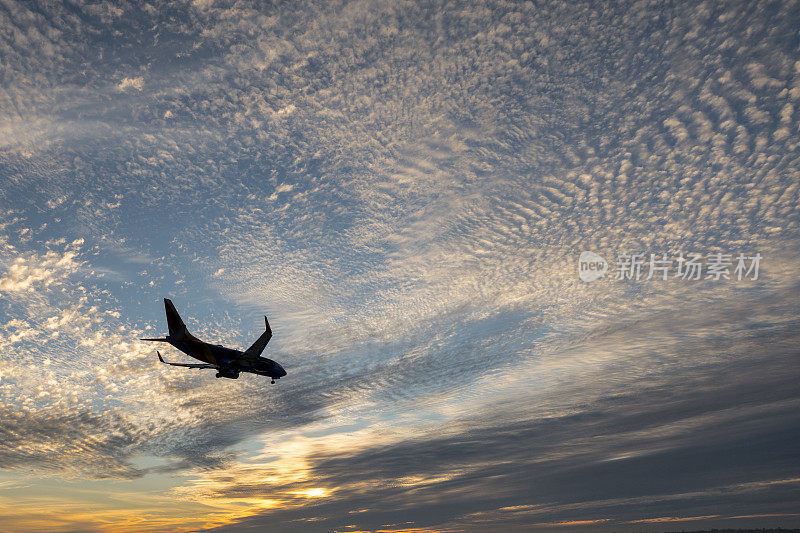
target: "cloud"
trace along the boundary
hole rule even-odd
[[[353,507],[373,508],[358,515],[360,523],[369,530],[414,508],[415,526],[473,528],[476,518],[462,509],[486,513],[481,522],[523,528],[546,521],[592,520],[612,514],[616,524],[659,508],[685,509],[710,505],[733,516],[739,496],[744,501],[768,487],[781,488],[773,501],[788,509],[797,481],[784,478],[784,465],[791,455],[782,434],[797,431],[789,420],[798,403],[792,392],[793,374],[778,378],[775,372],[792,359],[793,324],[773,316],[763,323],[766,300],[749,309],[753,322],[722,310],[702,324],[671,316],[650,317],[621,328],[603,329],[575,343],[474,383],[480,391],[493,390],[492,399],[458,390],[396,401],[394,418],[383,420],[365,411],[351,411],[339,432],[331,432],[332,420],[305,426],[314,437],[300,437],[293,431],[270,434],[262,455],[240,464],[230,464],[225,472],[210,472],[180,492],[202,500],[249,503],[244,514],[258,512],[266,525],[312,514],[326,517],[319,527],[328,529],[347,525]],[[752,480],[739,486],[717,486],[735,462],[738,479]],[[321,501],[293,498],[296,488],[326,491]],[[753,346],[760,346],[766,335],[774,349],[754,354]],[[261,518],[243,520],[242,527],[253,527]],[[783,322],[779,330],[756,325]],[[722,457],[714,451],[722,445],[731,453]],[[625,494],[640,494],[644,489],[649,496],[630,498]],[[510,504],[530,507],[500,510]],[[268,495],[266,502],[258,503],[259,495]]]
[[[796,492],[789,445],[795,440],[795,303],[799,217],[797,101],[800,97],[800,71],[791,39],[799,20],[790,6],[699,5],[675,13],[653,4],[438,5],[425,2],[356,1],[333,4],[306,2],[291,11],[278,6],[200,2],[180,13],[160,2],[116,7],[51,5],[37,12],[12,2],[0,16],[9,36],[0,46],[8,81],[0,91],[1,221],[0,393],[6,406],[5,473],[41,487],[61,476],[100,484],[117,498],[120,480],[174,502],[168,522],[154,522],[154,530],[174,528],[194,500],[212,507],[191,508],[191,526],[270,524],[325,530],[355,525],[362,529],[509,530],[586,523],[614,529],[624,520],[787,513]],[[150,346],[135,340],[165,330],[160,298],[172,296],[193,332],[207,340],[245,348],[263,327],[259,317],[268,313],[275,334],[268,351],[290,374],[273,388],[247,376],[235,382],[159,366]],[[763,277],[754,283],[579,282],[574,263],[583,249],[611,258],[620,253],[762,253]],[[58,522],[66,529],[145,527],[109,501],[101,512]],[[141,498],[141,516],[163,515],[161,504]]]
[[[138,77],[130,78],[132,77],[127,77],[122,79],[122,80],[117,86],[120,91],[123,91],[127,89],[134,89],[141,92],[144,86],[144,81],[143,77]]]
[[[12,263],[8,265],[5,273],[0,279],[0,291],[10,293],[39,290],[59,281],[79,270],[80,263],[75,260],[76,252],[71,249],[66,249],[62,255],[54,251],[49,251],[43,255],[20,256],[16,257]],[[75,241],[74,245],[79,241]]]

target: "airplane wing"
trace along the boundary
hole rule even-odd
[[[206,364],[197,364],[177,363],[167,362],[162,358],[161,354],[157,351],[158,357],[161,363],[173,366],[177,366],[191,368],[212,368],[216,369],[220,368],[216,365],[210,364],[204,363]]]
[[[241,357],[241,359],[248,361],[255,360],[262,353],[272,336],[272,332],[266,316],[265,318],[266,331],[245,351]]]

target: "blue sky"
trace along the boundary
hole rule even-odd
[[[0,519],[17,531],[136,531],[242,530],[358,531],[671,530],[695,527],[800,526],[797,397],[800,164],[800,13],[793,2],[661,3],[533,2],[189,2],[32,4],[0,3],[0,344]],[[165,333],[162,298],[171,297],[193,333],[208,341],[244,349],[260,333],[266,313],[275,333],[267,352],[290,373],[276,385],[252,375],[233,381],[158,364],[153,347],[136,339]],[[614,261],[621,253],[762,254],[758,280],[614,280]],[[609,276],[589,284],[578,280],[577,259],[582,250],[596,251],[612,264]]]

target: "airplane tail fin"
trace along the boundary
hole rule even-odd
[[[187,333],[186,327],[174,305],[170,299],[165,298],[164,300],[167,320],[168,324],[169,336],[180,339]]]

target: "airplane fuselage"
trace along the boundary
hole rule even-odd
[[[204,342],[189,334],[185,334],[183,339],[178,339],[171,336],[166,337],[167,342],[177,349],[190,356],[203,362],[219,366],[220,377],[238,378],[239,372],[248,372],[269,377],[275,379],[285,376],[286,372],[281,365],[270,359],[259,356],[251,362],[244,360],[242,351]]]
[[[241,351],[201,341],[189,332],[170,299],[165,298],[164,302],[169,334],[165,337],[140,339],[146,341],[167,343],[203,363],[182,363],[165,361],[157,350],[158,359],[163,363],[172,366],[200,369],[217,369],[216,378],[222,377],[234,379],[238,379],[240,372],[247,372],[272,378],[272,382],[288,374],[281,365],[274,361],[260,356],[272,336],[272,331],[266,316],[264,317],[265,323],[265,329],[255,342],[245,351]]]

